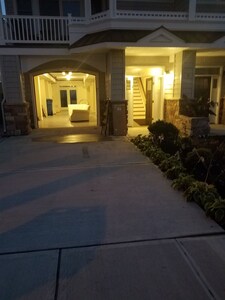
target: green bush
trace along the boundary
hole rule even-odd
[[[162,172],[166,172],[169,169],[173,167],[177,167],[182,165],[179,157],[180,156],[174,155],[172,156],[171,156],[164,160],[159,164],[159,167]]]
[[[190,173],[194,175],[197,180],[203,181],[205,180],[207,175],[210,170],[210,165],[212,158],[212,153],[210,149],[205,148],[201,148],[197,149],[195,148],[190,152],[188,153],[184,162],[184,164],[187,169]]]
[[[219,198],[214,201],[210,201],[207,203],[206,203],[204,207],[206,214],[216,220],[219,224],[224,225],[225,225],[225,200],[223,200],[220,198]]]
[[[179,134],[179,130],[171,123],[166,122],[161,120],[159,120],[153,123],[148,126],[148,129],[153,136],[157,138],[161,137],[163,135],[164,138],[167,139],[177,139]]]
[[[193,176],[191,175],[189,175],[185,173],[181,173],[178,178],[177,178],[173,180],[172,187],[180,191],[185,191],[195,180]]]
[[[188,202],[189,201],[193,201],[197,203],[202,207],[204,208],[205,204],[208,202],[215,201],[220,198],[220,197],[215,187],[215,186],[207,184],[207,183],[199,181],[195,181],[190,184],[190,186],[185,190],[184,194],[186,197]]]
[[[168,155],[160,149],[155,148],[154,152],[153,150],[150,156],[150,158],[154,164],[158,165],[163,161],[166,159],[168,159]]]
[[[170,123],[160,120],[157,121],[149,125],[148,128],[149,132],[152,134],[154,143],[159,147],[165,152],[172,154],[176,153],[178,150],[178,142],[179,130],[171,123]]]
[[[169,169],[165,172],[166,177],[171,180],[173,180],[179,177],[179,175],[185,172],[186,171],[184,167],[181,165],[176,165],[178,166],[174,166]]]

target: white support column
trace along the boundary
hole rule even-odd
[[[115,18],[116,16],[117,4],[117,0],[109,0],[109,8],[110,16],[111,18]]]
[[[196,0],[189,0],[189,21],[191,21],[195,20],[196,10]]]

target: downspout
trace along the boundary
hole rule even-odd
[[[4,97],[3,100],[1,102],[1,110],[2,114],[3,126],[3,132],[6,133],[6,124],[5,119],[4,108],[4,104],[6,101],[6,100]]]

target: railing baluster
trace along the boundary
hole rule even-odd
[[[53,30],[52,27],[52,22],[55,20],[50,19],[49,21],[50,25],[49,28],[50,26],[50,32],[49,30],[50,38],[51,42],[53,40],[52,35],[53,35],[52,30]]]
[[[45,39],[45,34],[44,25],[44,21],[45,20],[41,19],[41,27],[42,37],[42,41],[46,40]]]
[[[21,40],[25,40],[26,39],[24,35],[24,20],[22,19],[20,19],[19,25],[21,36]]]

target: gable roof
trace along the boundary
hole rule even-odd
[[[168,30],[161,27],[155,30],[128,30],[112,29],[88,34],[84,36],[70,46],[70,48],[77,48],[91,45],[95,44],[99,44],[108,42],[113,43],[136,43],[139,41],[145,41],[150,43],[153,42],[155,37],[155,42],[164,42],[163,39],[167,39],[173,41],[178,41],[186,43],[212,43],[221,38],[225,36],[225,32],[215,32],[193,31],[176,31]],[[157,35],[157,31],[161,33]],[[160,41],[160,35],[162,40]],[[149,35],[149,40],[147,39]]]

